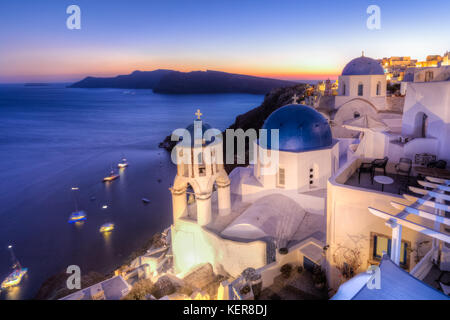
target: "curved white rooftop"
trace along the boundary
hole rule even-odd
[[[286,240],[290,240],[298,228],[306,213],[304,209],[297,203],[288,197],[281,194],[272,194],[259,199],[248,208],[227,227],[221,234],[225,236],[243,239],[254,240],[269,237],[279,239],[280,235]]]

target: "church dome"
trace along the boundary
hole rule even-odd
[[[264,141],[260,141],[261,146],[272,150],[270,129],[279,129],[279,145],[278,149],[281,151],[294,152],[309,151],[328,147],[332,145],[332,135],[330,126],[324,116],[311,107],[304,105],[293,104],[285,106],[273,112],[266,120],[262,128],[267,130],[267,143]],[[274,144],[274,149],[277,149]]]
[[[198,135],[202,137],[204,137],[206,131],[213,128],[208,124],[203,122],[202,123],[201,130],[200,132],[200,127],[196,128],[193,123],[191,124],[185,128],[189,133],[190,135],[190,145],[188,141],[183,141],[183,137],[181,135],[179,138],[181,142],[181,145],[186,146],[194,146],[195,140],[195,131],[198,130]],[[214,136],[208,141],[204,140],[204,145],[208,145],[216,140]]]
[[[342,72],[342,76],[357,75],[384,75],[384,71],[380,63],[374,59],[363,56],[361,56],[350,61],[345,67]]]

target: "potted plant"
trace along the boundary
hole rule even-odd
[[[319,289],[323,289],[325,286],[327,281],[326,276],[324,272],[320,267],[316,266],[313,270],[313,280],[315,287]]]
[[[286,278],[286,279],[290,277],[292,270],[292,265],[290,264],[284,264],[280,269],[280,271],[284,278]]]

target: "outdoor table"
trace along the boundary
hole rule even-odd
[[[378,175],[380,176],[375,176],[374,179],[376,182],[382,185],[382,191],[384,191],[384,185],[393,184],[394,182],[395,181],[391,178],[387,176],[386,176]]]

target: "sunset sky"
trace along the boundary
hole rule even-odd
[[[406,55],[421,60],[430,54],[441,54],[450,49],[450,18],[450,2],[441,0],[431,2],[419,1],[377,1],[353,0],[349,1],[255,0],[195,0],[191,1],[165,0],[0,0],[0,82],[55,81],[76,81],[88,75],[105,76],[130,73],[134,70],[172,69],[186,71],[207,69],[285,79],[312,79],[335,78],[350,59],[361,55],[362,49],[368,57],[379,58],[395,55]],[[81,7],[81,30],[66,29],[66,7],[75,3]],[[367,8],[371,3],[381,6],[381,30],[366,29]]]

